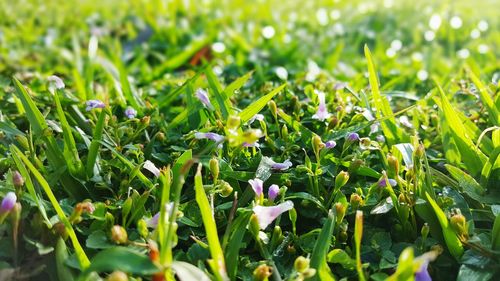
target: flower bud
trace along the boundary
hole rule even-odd
[[[387,158],[389,169],[389,177],[394,178],[399,174],[399,163],[398,159],[394,156],[393,155],[389,155]]]
[[[57,222],[57,223],[53,225],[54,232],[59,235],[59,236],[65,240],[67,239],[68,235],[65,225],[61,222]]]
[[[459,214],[454,214],[450,219],[451,226],[452,226],[457,235],[461,236],[466,237],[468,236],[468,232],[466,224],[466,220],[464,216],[462,214],[458,213]]]
[[[288,245],[287,248],[287,252],[292,255],[296,253],[296,249],[295,249],[294,245]]]
[[[345,205],[339,202],[338,201],[335,205],[336,212],[336,216],[337,224],[340,224],[342,221],[345,215],[346,209]]]
[[[138,232],[141,236],[142,238],[146,239],[148,237],[149,233],[148,226],[147,228],[147,223],[144,219],[140,219],[137,223],[137,228]]]
[[[240,126],[241,120],[239,116],[233,115],[229,117],[227,123],[227,129],[231,130],[235,130],[236,129]]]
[[[426,239],[429,233],[430,228],[428,224],[429,223],[424,223],[424,224],[421,229],[421,234],[424,240],[425,239]]]
[[[354,142],[359,140],[359,134],[352,132],[354,133],[350,133],[347,137],[346,140],[349,142]]]
[[[415,156],[419,159],[420,159],[424,156],[425,152],[425,148],[423,144],[421,142],[417,147],[415,151]]]
[[[270,272],[272,271],[271,267],[265,264],[261,264],[254,270],[253,275],[253,279],[256,281],[261,281],[268,280],[272,273]]]
[[[128,277],[124,272],[120,271],[113,271],[106,279],[106,281],[128,281]]]
[[[362,203],[363,200],[359,194],[355,193],[352,193],[350,197],[350,203],[353,209],[357,209]]]
[[[339,123],[339,121],[337,117],[332,117],[329,123],[328,124],[328,129],[330,129],[330,130],[335,128]]]
[[[360,159],[356,159],[352,160],[348,169],[348,172],[352,174],[355,174],[360,167],[364,164],[364,161]]]
[[[13,192],[8,192],[4,198],[3,199],[0,206],[0,213],[6,213],[12,210],[16,204],[17,198],[16,194]]]
[[[222,197],[226,197],[230,195],[233,191],[233,189],[231,185],[227,182],[225,181],[221,181],[221,185],[220,194]]]
[[[275,201],[274,200],[278,195],[280,190],[278,185],[274,184],[270,186],[268,192],[268,197],[271,202]]]
[[[289,134],[287,126],[284,124],[281,129],[282,138],[286,140],[287,139]]]
[[[341,171],[335,178],[335,190],[337,191],[347,183],[349,179],[349,173],[345,171]]]
[[[14,171],[12,175],[12,180],[15,187],[18,188],[22,187],[24,184],[24,180],[22,176],[18,171]]]
[[[314,135],[312,138],[312,140],[313,150],[316,156],[320,155],[319,154],[319,152],[325,145],[322,141],[320,137],[318,135]]]
[[[277,119],[277,107],[276,103],[272,100],[270,100],[267,104],[271,113],[275,119],[276,117]]]
[[[119,244],[125,244],[128,240],[128,236],[126,231],[122,226],[118,225],[114,225],[111,229],[111,240],[116,243]]]
[[[212,174],[214,181],[215,184],[217,180],[219,175],[219,163],[217,159],[216,158],[212,158],[209,163],[209,167],[210,171]]]
[[[260,229],[259,223],[257,215],[253,214],[250,219],[249,228],[250,233],[251,233],[255,236],[253,237],[258,237]]]
[[[146,127],[149,126],[150,122],[150,118],[151,120],[150,116],[144,116],[141,120],[141,124]]]
[[[301,273],[306,271],[309,267],[310,260],[302,256],[298,256],[300,257],[297,257],[294,263],[294,268],[297,272]]]
[[[312,268],[309,268],[303,272],[302,275],[303,278],[306,279],[313,277],[316,273],[316,269]]]

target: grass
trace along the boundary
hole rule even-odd
[[[499,24],[495,1],[422,1],[414,4],[391,1],[306,1],[302,3],[275,1],[130,1],[94,0],[78,2],[29,0],[0,2],[0,175],[0,199],[14,191],[17,204],[0,209],[0,276],[8,280],[280,280],[428,280],[427,273],[435,280],[496,280],[500,275],[500,189],[500,165]],[[53,75],[61,78],[65,86],[55,85]]]

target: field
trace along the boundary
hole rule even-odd
[[[59,1],[20,0],[0,2],[0,280],[167,280],[375,280],[464,280],[469,281],[500,280],[500,21],[497,1],[340,1],[265,1],[115,0]]]

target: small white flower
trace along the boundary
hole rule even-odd
[[[429,42],[434,40],[435,38],[435,32],[431,30],[429,30],[425,32],[424,35],[425,40]]]
[[[248,122],[248,124],[252,124],[255,120],[262,121],[264,120],[264,115],[260,114],[255,114]]]
[[[433,14],[430,19],[429,22],[429,27],[433,30],[438,30],[441,25],[442,21],[441,17],[437,14]]]
[[[53,75],[51,77],[50,75],[47,79],[49,83],[49,89],[64,89],[65,87],[65,85],[63,81],[60,77]]]
[[[315,91],[318,96],[319,102],[318,109],[316,113],[316,114],[313,115],[312,118],[315,119],[322,121],[329,118],[331,115],[327,110],[325,100],[325,93],[321,91]]]
[[[226,47],[224,43],[220,42],[215,42],[217,43],[212,44],[212,50],[217,53],[223,53],[225,51]]]
[[[144,162],[143,168],[149,171],[153,174],[156,176],[154,177],[159,177],[160,173],[160,171],[154,164],[154,163],[149,160],[148,160]]]
[[[294,205],[292,201],[286,201],[276,206],[272,206],[266,207],[258,205],[253,208],[253,211],[257,217],[260,228],[261,229],[263,230],[270,224],[280,215],[283,213],[292,209]]]
[[[280,78],[282,80],[287,80],[288,76],[288,72],[286,68],[280,66],[275,69],[275,72],[279,79]]]

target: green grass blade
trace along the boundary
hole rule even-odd
[[[375,67],[370,50],[365,44],[364,50],[368,65],[369,81],[373,98],[374,105],[376,110],[376,115],[377,119],[384,117],[389,117],[385,120],[381,121],[381,126],[384,134],[389,145],[395,144],[401,142],[408,142],[409,138],[406,133],[397,127],[394,117],[390,117],[388,116],[393,116],[394,115],[389,103],[386,97],[382,95],[380,91],[376,72]]]
[[[468,69],[467,73],[470,77],[472,81],[476,86],[478,88],[478,92],[482,102],[486,108],[489,114],[489,118],[492,125],[500,126],[500,115],[497,109],[494,104],[493,100],[489,94],[486,87],[484,85],[481,81],[475,74],[472,70]]]
[[[86,165],[86,171],[87,177],[91,178],[94,174],[94,168],[97,158],[100,146],[102,139],[103,132],[106,115],[106,110],[101,110],[95,127],[93,136],[92,141],[90,145]]]
[[[42,113],[39,111],[34,102],[27,92],[23,85],[22,85],[20,81],[13,77],[13,83],[17,93],[17,97],[20,99],[26,113],[26,115],[35,134],[39,135],[43,134],[43,131],[48,128],[48,126]]]
[[[327,254],[332,241],[332,236],[335,224],[335,216],[332,210],[330,210],[328,216],[327,220],[322,228],[313,250],[310,263],[311,268],[315,268],[317,270],[316,274],[312,278],[312,280],[327,280],[331,281],[336,280],[332,273],[327,263]]]
[[[25,181],[25,185],[28,191],[32,198],[35,202],[45,222],[50,229],[52,226],[52,224],[48,218],[46,212],[45,208],[41,200],[42,200],[38,195],[35,189],[35,187],[30,176],[28,171],[24,165],[23,165],[21,160],[16,153],[11,153],[12,157],[20,173],[21,174]]]
[[[225,257],[228,275],[231,280],[235,280],[238,271],[239,255],[239,251],[242,245],[242,241],[247,230],[247,226],[250,220],[252,212],[246,212],[237,217],[233,222],[232,233],[230,237],[229,242],[225,251]]]
[[[201,169],[203,165],[199,164],[197,172],[195,176],[195,185],[196,201],[198,204],[207,236],[208,244],[212,259],[213,260],[209,263],[213,266],[213,270],[218,280],[228,280],[223,251],[218,237],[217,227],[214,218],[212,210],[203,186],[202,180]]]
[[[76,145],[74,137],[73,137],[71,128],[67,120],[59,98],[59,92],[57,89],[54,93],[54,98],[56,105],[57,114],[61,123],[62,128],[63,132],[64,148],[64,155],[69,168],[71,173],[76,176],[84,177],[83,165],[80,159]]]
[[[481,170],[487,159],[483,152],[478,149],[468,135],[466,129],[458,116],[456,115],[455,110],[451,105],[446,96],[442,88],[437,84],[438,91],[441,99],[440,108],[444,115],[444,119],[441,119],[442,126],[448,126],[450,134],[457,148],[457,151],[460,153],[461,159],[472,174],[477,175]],[[444,143],[447,139],[443,139]]]
[[[210,67],[207,67],[205,71],[206,76],[210,87],[210,91],[215,98],[216,103],[215,104],[216,109],[220,110],[222,117],[226,120],[232,112],[231,103],[230,105],[229,99],[227,99],[217,78]]]
[[[251,77],[253,73],[253,71],[251,71],[238,78],[230,84],[224,89],[224,98],[227,99],[231,98],[235,92],[245,85],[245,84]]]
[[[450,225],[445,213],[441,209],[435,201],[431,197],[427,192],[426,195],[427,200],[432,207],[441,227],[441,228],[445,242],[449,251],[456,259],[460,259],[464,251],[463,246],[461,242]]]
[[[77,238],[76,234],[72,226],[58,202],[45,178],[43,177],[37,169],[21,151],[15,146],[11,144],[10,149],[12,154],[16,154],[24,163],[31,172],[43,189],[49,199],[57,214],[60,220],[64,225],[72,243],[80,266],[82,269],[86,269],[90,264],[90,262]]]
[[[286,86],[286,84],[283,84],[273,90],[269,93],[259,99],[248,106],[242,111],[239,114],[242,123],[244,123],[251,119],[253,116],[261,111],[273,97],[283,90]]]

